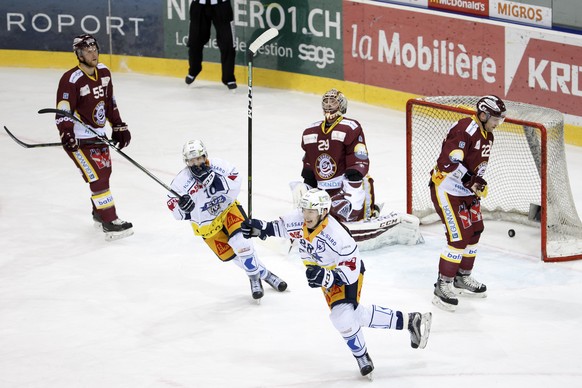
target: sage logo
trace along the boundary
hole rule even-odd
[[[328,64],[333,64],[335,61],[335,54],[332,48],[303,44],[298,45],[299,53],[298,58],[304,60],[308,61],[315,62],[317,67],[321,69],[325,68]]]

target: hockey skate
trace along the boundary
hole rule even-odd
[[[263,287],[261,281],[260,277],[258,274],[253,276],[249,276],[251,291],[253,299],[257,301],[257,303],[260,303],[260,299],[263,297],[264,293]]]
[[[356,358],[361,375],[366,377],[370,379],[371,381],[373,378],[372,373],[374,369],[374,366],[372,361],[370,357],[367,352],[365,354],[359,357],[354,357]]]
[[[470,274],[465,274],[457,273],[453,281],[454,291],[457,295],[480,298],[486,298],[487,296],[486,292],[487,288],[486,285],[483,284],[474,279]]]
[[[103,221],[99,214],[97,213],[93,210],[92,213],[92,218],[94,223],[94,227],[97,229],[102,229],[102,225]]]
[[[286,291],[287,287],[287,283],[280,278],[272,272],[268,271],[268,274],[263,280],[268,284],[274,289],[280,292]]]
[[[426,345],[429,337],[432,319],[432,313],[429,312],[422,314],[418,312],[409,313],[408,331],[410,332],[411,343],[411,347],[416,349],[417,348],[423,349]]]
[[[434,305],[446,311],[454,312],[458,304],[458,300],[454,291],[452,281],[447,281],[443,280],[439,277],[435,286],[434,293],[434,297],[432,301],[433,305]]]
[[[132,223],[121,220],[119,218],[110,222],[102,222],[102,229],[105,234],[106,241],[112,241],[131,236],[134,233],[132,227],[133,227]]]

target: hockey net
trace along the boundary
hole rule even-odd
[[[507,117],[502,125],[495,129],[495,139],[485,177],[490,189],[487,197],[482,200],[481,207],[485,219],[497,219],[541,227],[541,256],[544,261],[561,261],[582,259],[582,223],[576,211],[570,187],[565,157],[563,114],[555,110],[506,100]],[[461,118],[475,114],[475,107],[480,96],[440,96],[409,100],[407,106],[407,212],[420,218],[421,225],[440,221],[433,207],[428,186],[431,171],[441,150],[441,145],[449,129]]]

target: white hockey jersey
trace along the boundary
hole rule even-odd
[[[361,271],[362,263],[358,247],[355,241],[339,222],[329,215],[313,232],[309,233],[304,223],[300,209],[294,212],[284,216],[273,222],[275,234],[280,237],[291,238],[298,240],[299,254],[305,265],[317,265],[329,269],[336,269],[344,282],[350,284],[356,282]]]
[[[228,210],[237,204],[236,200],[241,189],[241,179],[237,169],[225,160],[215,158],[206,161],[216,176],[214,183],[206,187],[196,181],[188,166],[181,170],[171,183],[171,188],[179,194],[189,194],[195,203],[195,208],[189,213],[183,212],[178,205],[179,199],[169,193],[167,204],[176,219],[191,221],[195,234],[207,238],[213,235],[221,229]]]

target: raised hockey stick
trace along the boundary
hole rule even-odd
[[[253,59],[259,49],[268,42],[275,38],[279,33],[276,28],[270,28],[264,32],[248,45],[248,50],[247,54],[248,60],[248,207],[247,212],[250,219],[252,216],[252,99],[253,95],[252,91],[253,73]]]
[[[39,114],[49,113],[53,113],[67,117],[81,125],[91,132],[99,139],[103,142],[108,144],[112,148],[116,150],[120,155],[155,181],[178,198],[182,196],[179,194],[142,166],[118,148],[112,141],[105,137],[98,134],[94,129],[87,125],[71,113],[69,112],[53,108],[43,108],[38,111]]]
[[[34,148],[49,147],[62,146],[62,143],[40,143],[34,144],[26,143],[19,139],[13,134],[10,132],[6,126],[4,126],[5,131],[6,131],[11,138],[18,144],[25,148]]]

